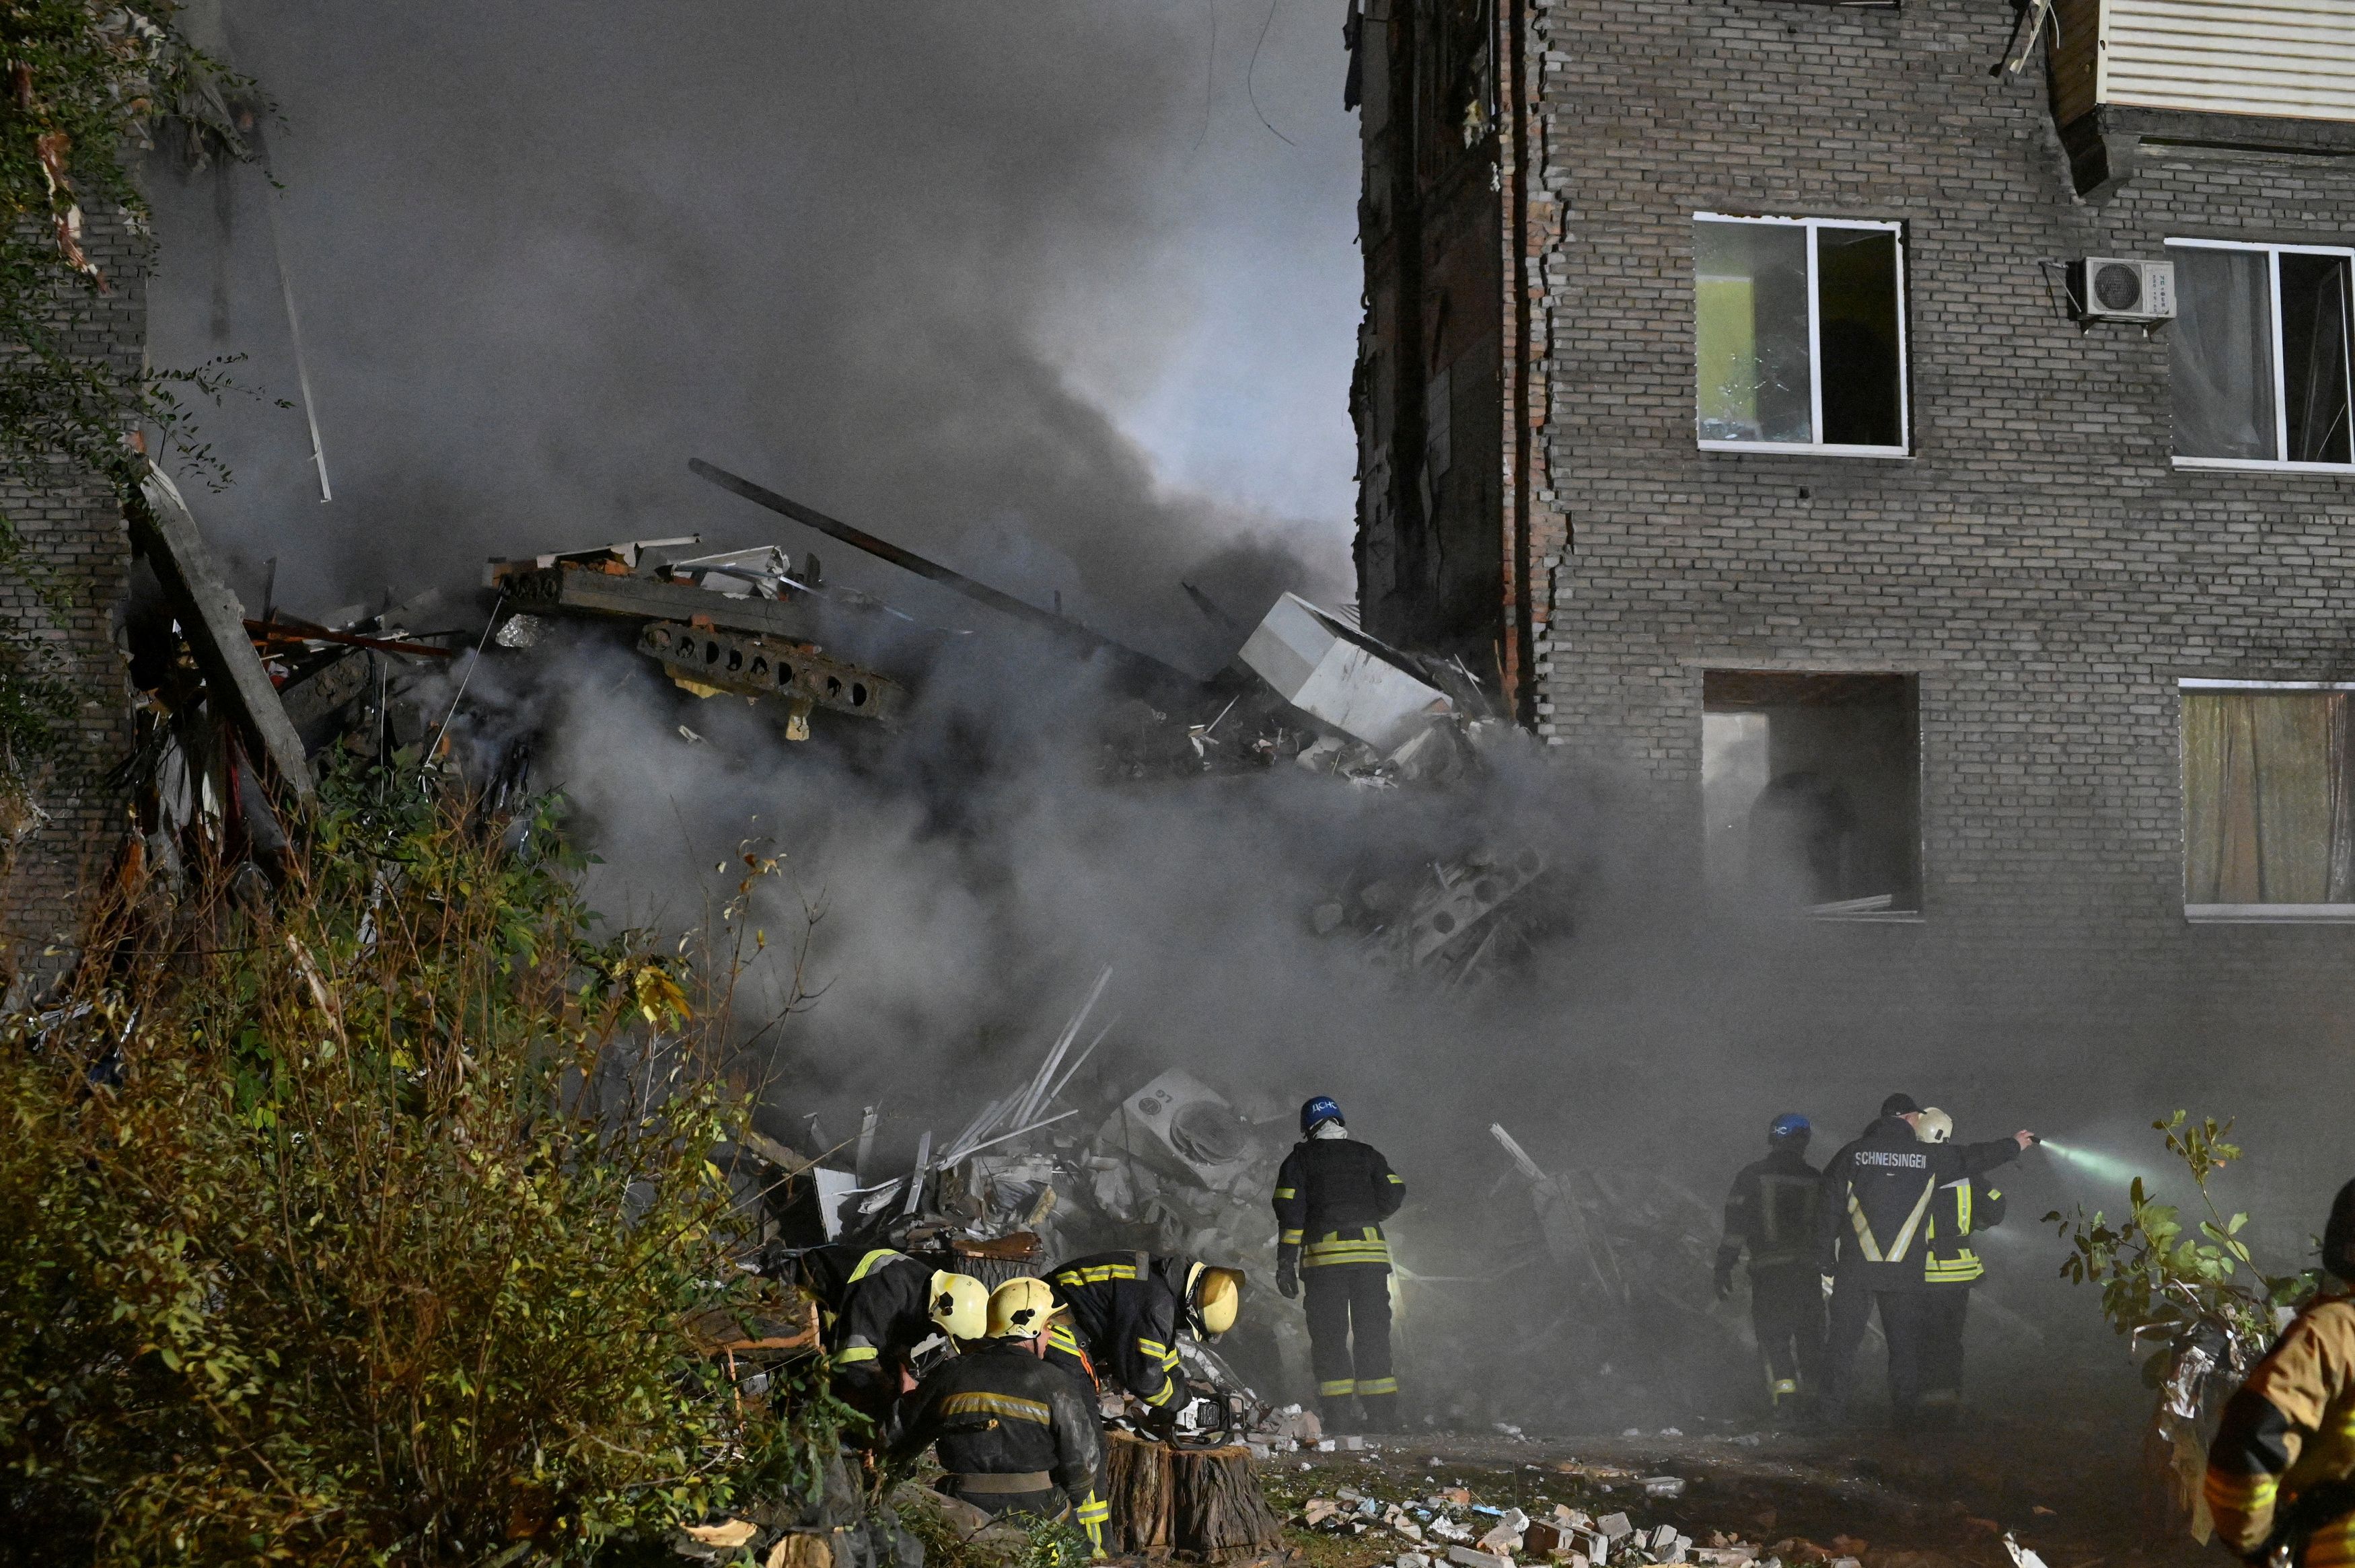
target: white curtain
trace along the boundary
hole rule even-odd
[[[2270,460],[2277,457],[2270,266],[2268,252],[2178,247],[2169,251],[2176,263],[2179,315],[2171,328],[2175,453],[2179,456]]]

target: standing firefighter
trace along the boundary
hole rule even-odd
[[[2007,1206],[2003,1194],[1987,1176],[1962,1176],[1939,1186],[1926,1223],[1924,1261],[1925,1293],[1920,1364],[1919,1412],[1923,1425],[1952,1425],[1959,1412],[1965,1334],[1972,1285],[1986,1273],[1972,1238],[2001,1223]],[[1952,1118],[1934,1107],[1922,1112],[1916,1134],[1934,1145],[1951,1141]]]
[[[2336,1196],[2322,1238],[2321,1264],[2328,1276],[2316,1298],[2299,1313],[2228,1403],[2211,1448],[2203,1491],[2220,1541],[2249,1563],[2258,1563],[2283,1547],[2301,1568],[2341,1568],[2355,1562],[2355,1181],[2348,1182]]]
[[[892,1457],[905,1459],[935,1444],[945,1472],[937,1488],[993,1515],[1019,1512],[1048,1520],[1073,1520],[1084,1530],[1097,1555],[1103,1555],[1103,1531],[1108,1513],[1104,1445],[1092,1395],[1065,1371],[1042,1358],[1050,1319],[1060,1310],[1046,1282],[1024,1276],[1003,1283],[988,1298],[986,1341],[929,1372],[917,1392]]]
[[[1913,1421],[1922,1391],[1921,1359],[1930,1309],[1924,1261],[1927,1226],[1939,1188],[1957,1179],[1976,1176],[2016,1157],[2034,1138],[2024,1129],[2010,1139],[1962,1146],[1924,1141],[1918,1130],[1923,1113],[1910,1097],[1896,1094],[1884,1102],[1881,1116],[1828,1164],[1817,1232],[1819,1268],[1835,1279],[1826,1350],[1829,1414],[1843,1414],[1852,1393],[1853,1362],[1876,1303],[1888,1349],[1890,1390],[1894,1420],[1902,1426]]]
[[[1050,1276],[1055,1299],[1068,1312],[1072,1347],[1050,1343],[1050,1353],[1073,1364],[1082,1356],[1097,1373],[1138,1397],[1165,1420],[1174,1420],[1180,1403],[1177,1336],[1182,1328],[1207,1340],[1229,1330],[1238,1317],[1243,1277],[1241,1271],[1174,1256],[1158,1256],[1141,1252],[1113,1252],[1088,1255],[1064,1263]]]
[[[1820,1173],[1806,1160],[1812,1125],[1805,1116],[1786,1113],[1769,1124],[1767,1156],[1738,1172],[1725,1203],[1723,1238],[1716,1259],[1715,1286],[1721,1300],[1731,1295],[1734,1265],[1747,1251],[1753,1324],[1765,1363],[1772,1404],[1778,1421],[1793,1416],[1803,1383],[1810,1397],[1822,1393],[1823,1301],[1816,1259],[1817,1213],[1823,1191]]]
[[[891,1249],[830,1245],[799,1255],[800,1278],[822,1308],[834,1387],[843,1400],[880,1424],[900,1394],[912,1381],[914,1353],[923,1343],[940,1334],[959,1340],[983,1337],[987,1293],[979,1281],[968,1276],[943,1271]]]
[[[1305,1103],[1299,1115],[1304,1136],[1281,1166],[1273,1199],[1279,1232],[1277,1288],[1288,1299],[1306,1286],[1305,1308],[1322,1414],[1332,1430],[1349,1430],[1353,1394],[1369,1430],[1395,1429],[1397,1384],[1391,1367],[1389,1248],[1381,1225],[1404,1202],[1404,1185],[1378,1150],[1349,1138],[1338,1104],[1321,1096]]]

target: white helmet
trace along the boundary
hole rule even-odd
[[[1953,1132],[1953,1119],[1949,1114],[1936,1107],[1928,1107],[1918,1114],[1914,1125],[1917,1140],[1924,1143],[1940,1144],[1950,1141]]]

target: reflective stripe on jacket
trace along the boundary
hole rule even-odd
[[[989,1477],[1007,1477],[1018,1489],[1033,1477],[1061,1489],[1100,1554],[1108,1497],[1106,1457],[1100,1420],[1090,1392],[1066,1370],[1039,1358],[1021,1341],[996,1339],[950,1361],[928,1375],[916,1393],[904,1433],[894,1446],[894,1455],[908,1457],[935,1444],[942,1466],[976,1492],[990,1493]]]
[[[2318,1517],[2298,1521],[2306,1545],[2296,1560],[2307,1568],[2343,1568],[2355,1562],[2355,1512],[2334,1508],[2355,1476],[2355,1305],[2343,1284],[2333,1281],[2289,1326],[2228,1404],[2211,1451],[2202,1490],[2221,1542],[2244,1558],[2267,1542],[2281,1517],[2297,1510],[2301,1498]]]
[[[1738,1172],[1725,1203],[1719,1262],[1728,1271],[1746,1249],[1752,1274],[1812,1264],[1822,1178],[1796,1150],[1779,1149]]]
[[[932,1266],[891,1249],[828,1245],[800,1255],[801,1278],[822,1306],[831,1363],[838,1373],[879,1375],[885,1364],[899,1362],[940,1330],[930,1316]]]
[[[1167,1405],[1178,1394],[1176,1338],[1184,1315],[1184,1287],[1189,1260],[1124,1252],[1091,1255],[1061,1264],[1048,1277],[1059,1303],[1069,1308],[1071,1330],[1084,1348],[1099,1376],[1107,1377],[1152,1405]]]
[[[1838,1274],[1870,1290],[1926,1289],[1923,1242],[1937,1189],[1951,1181],[1978,1174],[2019,1155],[2019,1146],[2010,1139],[1965,1145],[1920,1143],[1902,1118],[1878,1118],[1861,1138],[1840,1150],[1825,1171],[1826,1202],[1818,1212],[1819,1272]]]
[[[1390,1256],[1380,1223],[1394,1214],[1405,1200],[1405,1185],[1378,1150],[1357,1139],[1344,1138],[1305,1139],[1294,1147],[1278,1173],[1272,1203],[1278,1226],[1278,1264],[1307,1267],[1364,1263],[1389,1267]]]
[[[1300,1269],[1342,1265],[1376,1265],[1388,1267],[1391,1261],[1386,1239],[1379,1225],[1368,1225],[1347,1231],[1328,1232],[1307,1241],[1300,1247]]]
[[[1925,1238],[1924,1277],[1929,1285],[1968,1285],[1985,1275],[1984,1264],[1969,1245],[1970,1237],[2000,1223],[2005,1210],[2003,1192],[1976,1178],[1965,1178],[1942,1185],[1936,1193]]]

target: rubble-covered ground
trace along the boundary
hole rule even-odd
[[[1775,1559],[1788,1565],[1852,1558],[1864,1568],[2017,1568],[2007,1537],[2051,1568],[2212,1561],[2188,1539],[2154,1539],[2141,1498],[2131,1432],[2106,1413],[2075,1418],[1978,1415],[1953,1433],[1912,1438],[1863,1428],[1831,1436],[1734,1429],[1578,1437],[1443,1432],[1368,1437],[1365,1450],[1278,1455],[1260,1466],[1270,1499],[1287,1518],[1287,1544],[1305,1568],[1376,1568],[1416,1552],[1446,1565],[1451,1543],[1480,1568],[1480,1541],[1518,1508],[1533,1524],[1626,1518],[1609,1554],[1613,1564],[1678,1559],[1728,1567]],[[1570,1562],[1579,1538],[1568,1531],[1560,1545],[1535,1531],[1516,1555],[1520,1563]],[[1420,1541],[1380,1520],[1386,1514],[1415,1524]]]

